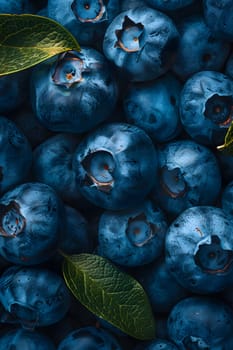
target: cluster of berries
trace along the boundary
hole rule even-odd
[[[221,152],[216,147],[222,145],[233,118],[233,0],[39,0],[0,0],[0,13],[32,13],[53,19],[69,30],[81,45],[81,52],[69,51],[54,57],[29,70],[0,77],[0,271],[0,349],[67,350],[76,349],[129,350],[233,350],[233,156]],[[156,333],[152,341],[137,341],[90,313],[72,296],[61,275],[62,258],[58,251],[64,254],[95,253],[108,259],[140,282],[148,295],[157,323]]]

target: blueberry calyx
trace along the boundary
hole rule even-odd
[[[142,213],[134,217],[129,218],[127,225],[126,231],[126,235],[127,235],[132,244],[138,247],[142,247],[144,245],[153,237],[156,230],[154,226],[156,226],[147,221],[146,214]]]
[[[78,55],[75,51],[69,51],[60,55],[57,62],[55,66],[54,72],[52,75],[52,79],[54,83],[54,84],[64,86],[67,88],[69,88],[74,84],[78,83],[82,81],[82,73],[84,70],[84,63],[83,61]]]
[[[115,33],[117,40],[114,46],[114,47],[119,48],[127,52],[136,52],[140,50],[141,49],[140,44],[140,39],[143,33],[144,27],[141,22],[137,23],[133,21],[127,16],[125,16],[123,22],[122,29],[116,30]]]
[[[81,163],[86,173],[84,181],[84,185],[89,186],[95,186],[100,191],[108,193],[112,190],[114,183],[113,173],[115,168],[115,162],[111,153],[103,150],[99,150],[101,151],[96,151],[86,156]]]
[[[169,170],[167,166],[163,166],[165,167],[162,167],[160,172],[161,186],[163,190],[169,197],[174,198],[178,198],[183,197],[186,193],[188,189],[187,190],[187,185],[179,168],[170,169]]]
[[[6,237],[15,237],[19,234],[24,230],[26,224],[26,220],[24,216],[20,213],[20,208],[18,204],[14,201],[11,201],[8,205],[0,204],[0,235]]]
[[[204,116],[209,119],[214,123],[222,127],[228,128],[230,125],[233,119],[233,98],[230,96],[221,96],[217,94],[214,94],[213,96],[208,99],[205,105],[205,107]]]
[[[211,274],[222,273],[226,272],[229,268],[233,261],[233,253],[231,250],[223,249],[221,246],[221,241],[217,235],[212,235],[205,238],[204,240],[200,241],[195,253],[194,259],[196,264],[202,269],[206,272]]]
[[[84,23],[91,23],[96,24],[94,23],[105,21],[108,19],[107,16],[106,6],[105,6],[103,1],[101,0],[92,1],[90,0],[81,0],[83,1],[74,0],[71,5],[71,8],[75,16],[79,22]]]

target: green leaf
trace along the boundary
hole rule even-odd
[[[104,319],[127,334],[135,338],[142,340],[147,340],[155,338],[155,323],[148,297],[140,284],[135,279],[121,271],[106,259],[97,255],[87,254],[78,254],[80,255],[65,256],[63,267],[63,274],[67,285],[77,299],[88,309],[99,317]]]
[[[69,31],[55,21],[45,17],[28,14],[18,15],[4,14],[0,14],[0,76],[20,71],[33,66],[53,56],[66,51],[73,50],[79,51],[80,49],[79,45],[76,40]]]
[[[223,151],[228,154],[233,155],[233,122],[228,129],[228,130],[225,137],[224,144],[216,147],[218,150]]]

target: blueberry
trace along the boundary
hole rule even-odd
[[[149,201],[145,201],[136,209],[117,212],[111,211],[107,211],[102,214],[99,221],[98,238],[98,253],[118,264],[128,266],[137,266],[147,264],[161,255],[163,251],[165,236],[167,228],[167,222],[161,210],[153,205],[153,203]]]
[[[1,195],[5,192],[11,189],[15,186],[19,184],[28,179],[31,168],[32,162],[32,150],[30,145],[27,139],[23,133],[19,129],[14,122],[4,117],[0,117],[0,150],[1,148],[0,157],[0,193]]]
[[[233,29],[232,25],[233,15],[233,5],[232,0],[220,0],[222,1],[214,0],[204,0],[203,3],[204,14],[205,20],[211,31],[216,35],[225,40],[233,41]]]
[[[17,328],[19,329],[13,329],[9,331],[1,336],[0,337],[0,349],[9,350],[55,350],[55,346],[49,337],[48,337],[43,334],[36,331],[32,332],[28,330],[26,330],[22,328]]]
[[[222,73],[213,71],[201,71],[191,76],[185,83],[181,95],[180,109],[181,119],[184,128],[191,137],[198,142],[208,145],[219,145],[223,143],[227,129],[232,121],[233,113],[232,109],[233,99],[233,81],[227,76]]]
[[[6,260],[16,264],[29,265],[42,263],[50,258],[55,252],[58,246],[59,238],[60,233],[63,227],[63,206],[55,191],[50,187],[44,184],[36,183],[26,183],[18,186],[12,190],[7,192],[0,200],[0,253]]]
[[[157,155],[156,150],[147,134],[141,129],[135,126],[124,123],[109,123],[97,129],[91,133],[79,144],[74,155],[74,167],[78,184],[81,192],[89,201],[98,206],[112,210],[120,210],[136,206],[148,195],[156,180],[157,160]]]
[[[151,138],[156,143],[168,141],[178,136],[181,131],[181,125],[179,115],[179,103],[181,88],[180,82],[171,74],[167,74],[162,77],[150,82],[138,83],[131,84],[124,99],[124,109],[127,121],[128,122],[142,128]]]
[[[34,180],[49,185],[57,192],[64,202],[76,207],[80,207],[84,205],[85,200],[81,195],[75,180],[75,172],[72,166],[73,155],[81,139],[70,134],[58,134],[49,138],[35,149],[33,155],[33,174]]]
[[[5,270],[0,279],[1,288],[0,293],[0,300],[5,309],[16,323],[20,323],[25,329],[32,330],[37,327],[46,326],[56,323],[63,318],[68,311],[70,306],[70,293],[62,277],[46,268],[24,267],[13,266]]]
[[[159,163],[159,178],[152,192],[152,196],[167,213],[172,216],[176,216],[184,210],[193,206],[202,205],[214,205],[220,193],[221,187],[221,172],[217,160],[211,150],[191,140],[178,140],[166,144],[160,148],[158,153]]]
[[[103,55],[93,48],[82,48],[81,52],[70,51],[63,54],[36,67],[33,72],[31,80],[32,106],[39,121],[48,129],[57,132],[81,133],[89,130],[93,128],[109,117],[113,111],[117,101],[118,93],[117,84],[107,61]]]
[[[57,349],[58,350],[73,350],[74,348],[77,350],[108,350],[112,349],[116,350],[120,350],[122,349],[118,342],[111,333],[104,330],[95,328],[96,327],[88,326],[90,327],[85,327],[77,329],[70,333],[62,340]]]
[[[168,313],[175,304],[182,299],[188,296],[188,292],[180,285],[169,271],[163,257],[154,261],[150,264],[142,267],[135,272],[135,276],[139,281],[145,290],[149,298],[152,308],[155,313]]]
[[[196,72],[207,70],[221,70],[226,60],[230,50],[230,44],[221,39],[215,37],[206,24],[203,17],[201,15],[197,16],[191,16],[186,18],[177,25],[180,35],[180,43],[172,70],[183,80],[185,80]],[[222,55],[218,55],[220,51]]]
[[[233,278],[233,238],[231,234],[232,218],[226,214],[222,209],[215,207],[201,206],[199,207],[193,207],[186,210],[172,223],[168,229],[165,242],[166,258],[166,263],[168,268],[171,273],[182,286],[193,292],[206,294],[209,293],[215,293],[224,289]]]
[[[48,0],[48,16],[59,22],[69,30],[77,39],[81,45],[91,45],[94,47],[99,47],[98,43],[102,41],[103,36],[107,26],[119,11],[119,0],[80,0]]]
[[[226,340],[232,332],[233,322],[233,313],[230,307],[221,300],[213,298],[200,296],[193,296],[185,299],[176,304],[169,315],[168,322],[168,329],[171,340],[178,346],[180,350],[185,350],[189,349],[202,350],[223,349]]]
[[[126,78],[132,81],[143,81],[155,79],[165,73],[171,67],[179,42],[179,34],[172,20],[166,15],[156,10],[146,7],[138,7],[122,12],[116,16],[106,30],[103,42],[103,50],[107,58],[111,61],[124,72]]]

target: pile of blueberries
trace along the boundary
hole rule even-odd
[[[124,350],[233,350],[233,156],[219,150],[233,117],[233,0],[0,0],[0,13],[30,13],[46,16],[58,22],[70,31],[81,45],[81,52],[70,51],[54,57],[31,69],[0,77],[0,339],[0,350]],[[140,282],[149,297],[156,321],[156,333],[152,341],[137,340],[125,334],[91,313],[76,300],[64,282],[61,271],[62,257],[59,251],[65,254],[93,253],[105,257]]]

